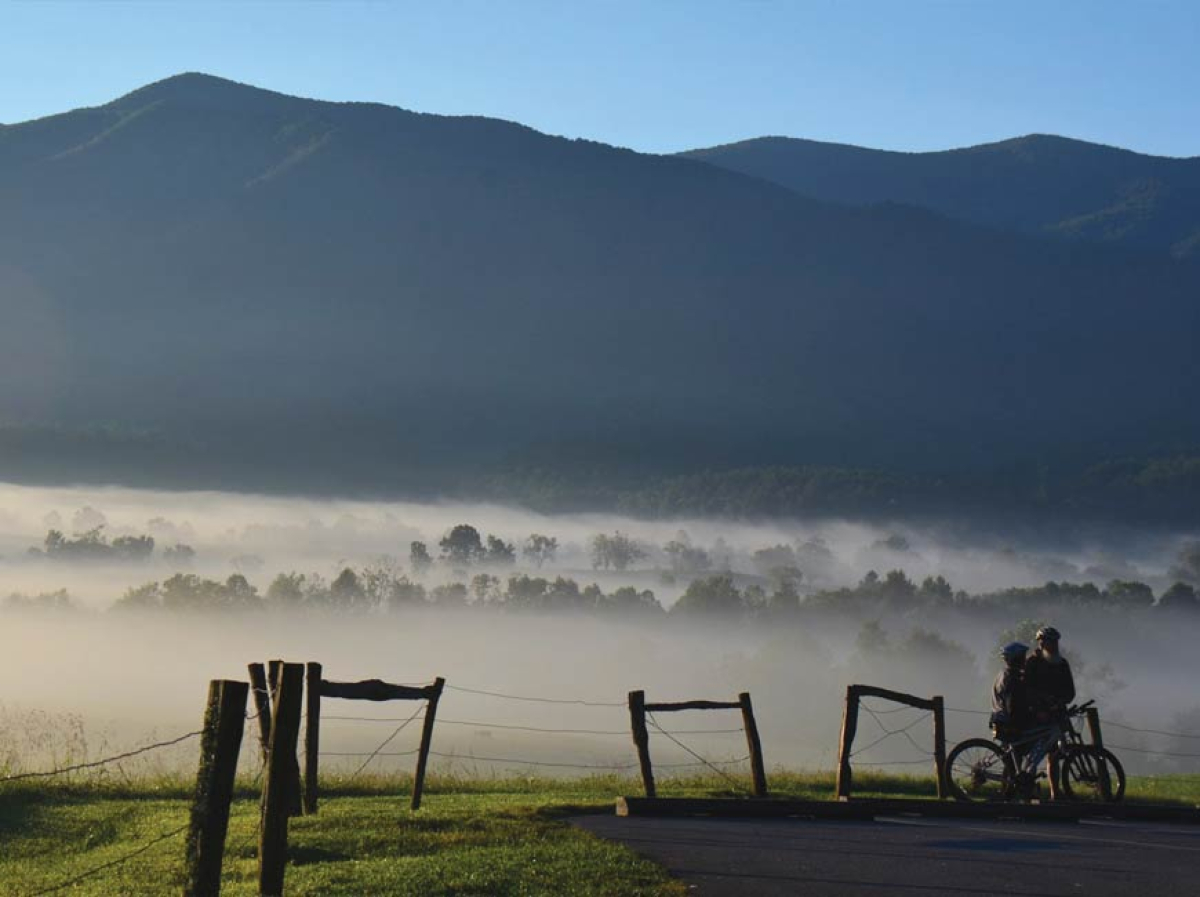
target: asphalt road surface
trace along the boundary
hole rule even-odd
[[[1200,893],[1200,826],[1128,822],[1086,821],[1066,823],[904,819],[841,821],[591,816],[571,820],[584,829],[619,842],[662,865],[702,897],[802,895],[806,897],[875,897],[897,895],[1059,897],[1063,895],[1159,897],[1194,897]]]

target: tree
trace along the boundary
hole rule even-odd
[[[498,577],[487,573],[481,573],[474,576],[471,581],[471,590],[478,603],[487,603],[498,598],[500,581]]]
[[[465,607],[467,603],[467,587],[461,583],[451,583],[435,587],[430,594],[430,600],[437,606],[443,608],[452,608]]]
[[[141,561],[150,557],[153,552],[155,541],[152,536],[121,536],[114,539],[111,544],[113,556],[126,560]]]
[[[358,575],[351,567],[345,567],[334,580],[330,587],[330,600],[335,605],[347,609],[359,609],[366,605],[366,594]]]
[[[482,558],[486,554],[479,532],[471,525],[461,524],[456,526],[438,543],[444,558],[456,567],[465,567]]]
[[[505,593],[505,602],[508,606],[518,609],[537,609],[543,606],[546,595],[549,589],[549,583],[545,578],[522,575],[509,576]]]
[[[163,560],[176,567],[187,567],[191,566],[196,554],[195,550],[190,546],[182,543],[178,543],[163,550]]]
[[[631,564],[646,557],[646,552],[632,539],[617,531],[613,535],[599,534],[593,537],[591,545],[593,567],[597,569],[613,569],[619,571],[626,571]]]
[[[709,577],[693,580],[684,593],[670,610],[672,614],[722,615],[726,616],[740,613],[743,608],[742,596],[729,575],[715,575]]]
[[[1173,610],[1183,610],[1192,611],[1200,609],[1200,602],[1193,587],[1183,582],[1176,582],[1161,595],[1157,607]]]
[[[779,579],[775,589],[768,600],[768,609],[773,614],[784,615],[798,612],[800,605],[800,595],[798,587],[799,575],[794,578],[788,577]]]
[[[1149,607],[1154,605],[1154,595],[1152,589],[1144,583],[1133,581],[1111,580],[1105,590],[1105,595],[1112,603],[1126,608]]]
[[[686,542],[677,539],[667,543],[664,547],[664,551],[669,559],[673,572],[680,574],[694,574],[707,571],[711,566],[711,560],[707,552]]]
[[[614,613],[647,614],[663,615],[664,610],[652,591],[648,590],[640,591],[630,586],[623,586],[601,599],[598,605],[603,609]]]
[[[756,550],[752,556],[752,562],[755,569],[760,575],[769,575],[772,570],[779,568],[796,568],[798,562],[796,552],[790,545],[779,544]]]
[[[113,606],[114,610],[132,610],[161,609],[163,605],[161,588],[158,582],[149,582],[140,586],[128,588],[122,597],[115,602]]]
[[[1179,581],[1194,585],[1200,585],[1200,541],[1191,541],[1183,546],[1178,554],[1176,564],[1171,567],[1170,575]]]
[[[232,609],[254,609],[262,606],[262,601],[258,594],[257,588],[250,584],[244,575],[240,573],[234,573],[227,578],[224,587],[224,605]]]
[[[509,543],[496,536],[488,535],[485,557],[486,563],[496,566],[514,566],[516,559],[516,553],[514,543]]]
[[[573,610],[580,609],[585,603],[578,583],[573,579],[558,577],[550,585],[545,596],[545,604],[548,609],[555,610]]]
[[[269,604],[287,608],[295,608],[300,606],[304,603],[305,595],[305,575],[294,572],[278,574],[267,588],[266,599]]]
[[[918,593],[921,598],[929,602],[941,604],[949,603],[953,598],[953,590],[950,583],[941,575],[934,577],[928,576],[924,579]]]
[[[391,605],[395,591],[404,577],[400,575],[398,566],[395,560],[387,555],[362,569],[360,579],[366,603],[372,609],[386,607]]]
[[[542,534],[535,533],[526,538],[521,552],[536,568],[540,569],[546,564],[554,561],[558,547],[558,540],[554,537],[547,536]]]
[[[419,578],[424,576],[432,566],[433,560],[429,554],[425,543],[418,541],[414,541],[410,543],[410,565],[415,576]]]

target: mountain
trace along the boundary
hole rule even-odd
[[[767,137],[683,153],[684,157],[702,160],[723,168],[774,182],[809,197],[858,205],[893,202],[922,207],[963,221],[1035,235],[1085,240],[1169,252],[1178,257],[1200,258],[1200,158],[1162,158],[1055,136],[1033,135],[1000,142],[940,152],[903,153],[783,137]]]
[[[317,102],[191,73],[149,85],[109,104],[0,128],[0,422],[18,435],[0,442],[0,477],[67,475],[180,478],[191,484],[401,489],[506,467],[678,471],[771,463],[866,465],[944,473],[1057,455],[1088,458],[1199,439],[1198,270],[1162,256],[1026,238],[899,206],[852,208],[803,197],[792,190],[691,159],[646,155],[483,118],[436,116],[371,104]]]

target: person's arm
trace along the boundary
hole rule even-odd
[[[1075,700],[1076,694],[1076,690],[1073,678],[1073,674],[1069,663],[1064,657],[1063,661],[1064,665],[1064,705],[1069,705]]]

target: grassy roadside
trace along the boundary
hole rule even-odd
[[[565,817],[574,813],[611,812],[615,795],[638,793],[636,781],[615,777],[579,779],[441,777],[430,780],[424,808],[416,815],[407,810],[404,777],[376,777],[345,784],[331,778],[318,816],[293,820],[290,833],[289,895],[580,895],[677,897],[686,891],[654,864],[566,824]],[[97,781],[0,788],[0,895],[25,897],[133,852],[153,839],[186,825],[190,800],[186,780],[165,778],[131,782]],[[75,895],[177,895],[182,885],[183,834],[166,838],[125,862],[86,878],[65,892]],[[257,798],[251,781],[241,782],[228,834],[223,894],[248,895],[255,893]],[[1194,804],[1200,795],[1200,775],[1130,779],[1129,798]],[[855,780],[861,795],[933,796],[930,778],[866,775]],[[773,772],[772,787],[779,796],[827,799],[832,795],[832,775]],[[663,782],[664,796],[735,796],[728,782],[718,778],[699,777]]]

